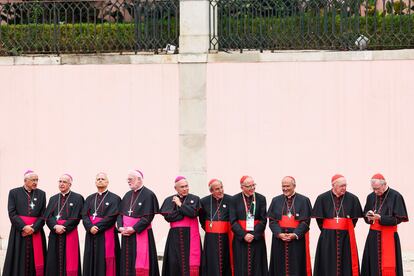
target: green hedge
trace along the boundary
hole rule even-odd
[[[278,17],[256,17],[242,16],[232,17],[220,16],[218,28],[219,49],[266,49],[270,50],[287,49],[325,49],[348,50],[356,48],[354,41],[362,34],[369,38],[369,49],[387,49],[414,48],[414,15],[376,15],[363,17],[359,16],[348,16],[327,14],[321,15],[304,14],[300,16]]]
[[[50,24],[38,24],[4,25],[0,25],[0,54],[5,55],[14,55],[34,53],[83,53],[106,52],[118,52],[141,51],[151,50],[156,51],[164,47],[167,43],[178,44],[178,31],[175,18],[169,21],[159,21],[155,24],[143,25],[136,29],[134,24],[130,23],[113,23],[91,24],[93,23],[65,24],[56,25]]]

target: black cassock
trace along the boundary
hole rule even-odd
[[[297,193],[289,198],[283,195],[278,196],[273,198],[268,211],[269,225],[272,232],[272,238],[271,257],[269,271],[269,275],[276,276],[283,276],[287,275],[292,276],[311,276],[311,271],[309,249],[309,239],[308,234],[311,217],[311,204],[309,198]],[[298,239],[287,242],[282,241],[277,235],[283,233],[293,233],[297,235]]]
[[[118,227],[125,227],[126,220],[131,219],[135,220],[139,218],[139,222],[134,223],[132,226],[136,232],[130,236],[122,236],[121,249],[120,275],[125,276],[135,276],[137,272],[155,276],[159,276],[159,270],[155,242],[151,224],[155,214],[159,212],[159,205],[156,195],[151,190],[144,186],[140,189],[136,191],[130,191],[126,193],[122,199],[120,209],[119,208],[120,213],[117,220]],[[137,242],[137,235],[142,235],[144,231],[147,231],[147,242],[148,254],[146,257],[148,260],[147,267],[136,267],[137,249],[139,254],[142,254],[141,247]]]
[[[119,267],[120,247],[118,235],[118,232],[115,226],[118,214],[118,210],[121,200],[119,196],[107,190],[102,193],[95,193],[87,197],[82,210],[82,219],[86,232],[84,256],[83,269],[83,276],[97,276],[106,275],[106,270],[112,269],[114,271],[114,275],[119,275]],[[112,242],[114,250],[111,254],[106,255],[106,245]],[[90,229],[95,225],[99,228],[98,232],[94,235],[90,233]],[[107,236],[109,240],[112,236],[112,241],[106,241]]]
[[[368,195],[364,211],[365,215],[369,210],[376,211],[381,217],[380,222],[370,223],[372,228],[377,227],[380,229],[370,229],[366,240],[362,262],[361,275],[369,276],[386,275],[382,270],[384,256],[381,253],[387,254],[394,246],[394,254],[385,258],[393,258],[395,261],[395,268],[391,267],[387,267],[396,275],[399,276],[403,275],[403,269],[401,253],[401,247],[398,232],[396,232],[396,228],[399,223],[408,221],[408,217],[404,199],[400,193],[390,188],[389,188],[382,196],[376,196],[374,192]],[[369,223],[366,217],[365,216],[365,221]],[[391,247],[386,244],[390,243]]]
[[[26,191],[22,186],[11,190],[8,197],[8,211],[11,224],[11,228],[8,243],[7,252],[2,275],[19,276],[35,276],[36,274],[33,246],[33,235],[25,237],[22,237],[22,229],[27,223],[24,222],[20,216],[29,217],[34,220],[33,225],[36,237],[39,237],[42,244],[43,265],[38,263],[38,270],[44,271],[46,258],[46,244],[45,235],[43,230],[44,222],[44,213],[46,205],[46,193],[39,189],[33,190],[30,192]]]
[[[199,214],[200,204],[200,200],[197,196],[190,194],[180,198],[182,205],[180,208],[172,201],[174,196],[179,196],[177,195],[171,196],[165,199],[160,210],[166,221],[169,222],[171,227],[169,231],[164,252],[162,272],[162,276],[174,276],[178,275],[189,276],[198,275],[200,266],[201,254],[201,241],[198,231],[198,222],[197,218]],[[187,225],[178,227],[181,223],[186,224]]]
[[[357,222],[358,218],[362,217],[362,208],[358,198],[350,192],[346,192],[342,197],[336,197],[330,190],[318,196],[312,210],[312,217],[316,218],[319,227],[321,231],[318,241],[314,266],[314,276],[330,276],[334,275],[349,276],[355,276],[359,275],[359,264],[357,252],[351,248],[356,248],[356,242],[349,230],[342,229],[342,230],[333,229],[324,226],[324,223],[330,222],[334,224],[342,225],[343,222],[347,222],[348,227],[353,230]],[[337,214],[339,219],[337,221]]]
[[[48,276],[65,275],[81,275],[81,268],[79,242],[79,240],[75,238],[78,237],[77,228],[81,218],[81,212],[84,200],[80,194],[71,191],[64,196],[60,193],[57,194],[51,197],[48,203],[45,214],[46,219],[46,223],[50,231],[48,242],[48,249],[46,275]],[[66,227],[65,233],[61,234],[56,234],[54,227],[58,224],[58,220],[66,220],[62,225]],[[68,260],[75,262],[77,261],[77,271],[68,268],[67,265]],[[66,250],[68,245],[67,242],[69,235],[73,235],[74,240],[72,240],[72,249]]]
[[[233,245],[234,266],[235,274],[237,276],[257,276],[268,275],[268,268],[266,246],[264,236],[267,221],[266,206],[266,198],[262,195],[258,193],[255,193],[256,201],[256,209],[254,207],[253,200],[253,196],[247,197],[242,192],[233,196],[230,211],[230,220],[232,229],[234,234]],[[246,222],[246,218],[247,214],[244,200],[246,200],[247,208],[252,214],[255,209],[254,216],[255,224],[254,231],[246,231],[242,224]],[[254,240],[250,243],[248,243],[243,239],[248,232],[254,235]]]
[[[217,199],[210,195],[201,199],[201,207],[199,217],[201,227],[206,231],[204,239],[204,247],[202,252],[201,275],[206,276],[232,275],[232,266],[230,258],[230,239],[229,235],[232,235],[229,220],[229,215],[231,196],[224,194],[223,199]]]

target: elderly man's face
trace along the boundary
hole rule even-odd
[[[372,180],[371,182],[371,186],[373,190],[374,193],[378,196],[379,196],[383,195],[386,190],[387,185],[386,187],[385,183],[381,183],[381,181],[379,180]]]
[[[26,187],[29,191],[34,190],[37,188],[38,180],[38,175],[34,174],[31,174],[30,176],[24,179],[24,183]]]
[[[256,186],[256,184],[252,178],[251,177],[247,177],[243,183],[241,184],[241,188],[244,194],[248,196],[252,196],[254,194]]]
[[[127,179],[129,186],[131,190],[136,190],[140,188],[143,184],[143,180],[141,176],[139,176],[132,174],[128,174],[128,178]]]
[[[188,183],[186,179],[181,179],[181,180],[175,183],[175,190],[177,191],[178,195],[183,196],[187,196],[189,193],[189,187]]]
[[[68,175],[62,175],[59,179],[58,184],[60,192],[64,194],[68,192],[71,186],[71,181]]]
[[[100,189],[106,189],[109,183],[107,176],[105,173],[100,173],[96,175],[96,179],[95,183],[97,188]]]
[[[288,177],[284,177],[282,180],[282,191],[284,195],[288,197],[292,196],[295,190],[295,184],[292,178]]]
[[[219,199],[223,198],[224,194],[224,191],[222,183],[219,181],[215,181],[211,184],[210,189],[210,191],[213,196],[214,197],[218,199]]]
[[[347,185],[346,179],[344,178],[339,178],[337,181],[332,184],[333,190],[333,191],[337,196],[341,196],[345,194]]]

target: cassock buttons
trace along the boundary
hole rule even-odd
[[[109,204],[109,202],[107,202],[104,204],[108,206]]]
[[[226,204],[223,204],[223,208],[226,208]]]

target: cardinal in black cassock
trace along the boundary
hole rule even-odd
[[[408,216],[404,200],[401,194],[388,186],[384,177],[382,174],[375,174],[371,180],[371,185],[374,191],[368,195],[364,211],[364,219],[371,226],[366,240],[362,262],[361,275],[368,276],[375,276],[379,275],[386,276],[403,276],[403,270],[400,241],[396,226],[402,222],[408,222]]]

